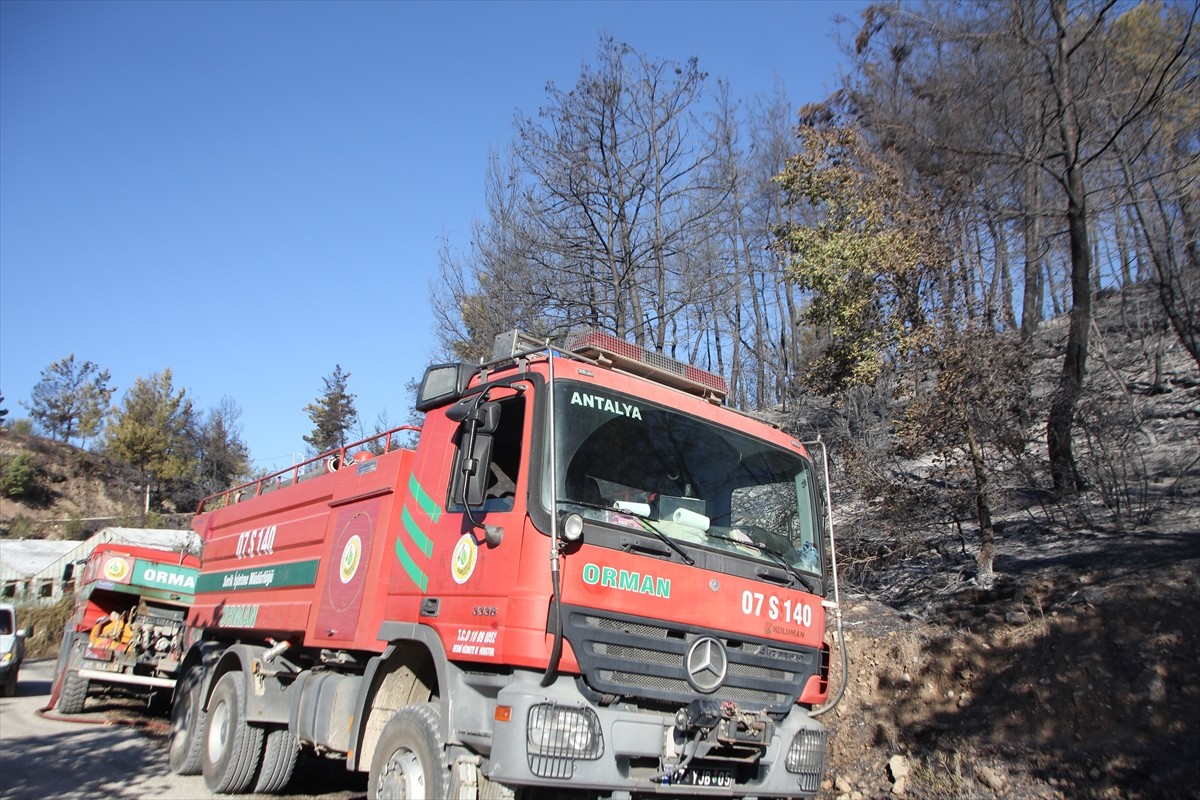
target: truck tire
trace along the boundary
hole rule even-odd
[[[62,685],[65,678],[65,672],[70,661],[76,639],[74,632],[68,626],[64,633],[54,671],[54,677],[51,684],[51,698],[50,703],[56,707],[58,699],[61,695]]]
[[[212,694],[208,707],[202,761],[202,772],[208,789],[216,793],[244,793],[254,784],[263,750],[263,728],[249,725],[245,718],[245,682],[242,672],[235,671],[224,674],[219,680]]]
[[[14,672],[8,681],[3,685],[3,697],[15,697],[18,678],[18,674],[15,670]]]
[[[56,680],[62,681],[56,708],[60,712],[66,714],[76,714],[83,711],[88,688],[88,681],[79,677],[78,672],[83,660],[82,654],[85,640],[80,634],[64,634],[64,639],[56,668]]]
[[[266,731],[261,767],[254,789],[255,793],[275,794],[281,791],[291,779],[297,760],[300,748],[298,740],[287,727],[270,729]]]
[[[367,797],[380,800],[435,800],[449,795],[450,770],[441,733],[439,705],[432,703],[404,706],[395,711],[382,731],[371,761]]]
[[[87,679],[80,677],[78,669],[72,667],[67,669],[61,694],[58,703],[58,711],[64,714],[78,714],[84,710],[89,683]]]
[[[206,718],[201,693],[204,673],[200,666],[193,666],[177,681],[170,713],[170,724],[168,736],[168,760],[171,771],[179,775],[198,775],[201,771]]]

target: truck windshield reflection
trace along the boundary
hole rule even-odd
[[[810,462],[799,455],[750,438],[726,428],[637,399],[583,385],[562,382],[556,399],[558,486],[559,501],[577,505],[584,518],[614,526],[650,530],[689,547],[710,547],[753,559],[786,564],[789,569],[820,576],[823,568],[817,526],[816,483]]]

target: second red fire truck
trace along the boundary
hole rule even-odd
[[[196,555],[152,547],[107,543],[97,545],[83,568],[73,612],[67,624],[56,677],[57,709],[70,715],[83,711],[88,695],[119,693],[150,698],[170,698],[185,647],[184,624],[200,566]]]

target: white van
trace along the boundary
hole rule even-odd
[[[15,695],[19,669],[24,657],[26,639],[32,636],[32,628],[17,629],[17,612],[12,604],[0,604],[0,689],[7,698]]]

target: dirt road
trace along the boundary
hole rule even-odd
[[[51,659],[28,662],[22,667],[16,698],[0,698],[0,798],[75,798],[85,800],[100,797],[114,799],[196,800],[229,797],[208,792],[202,776],[178,776],[168,770],[162,727],[150,728],[110,723],[117,714],[104,711],[102,702],[90,699],[88,709],[95,703],[98,709],[78,715],[80,722],[67,722],[40,716],[36,713],[48,701],[55,662]],[[299,767],[291,784],[317,794],[272,795],[277,800],[348,800],[365,798],[364,781],[348,775],[334,762],[314,762]],[[268,796],[244,795],[249,798]]]

